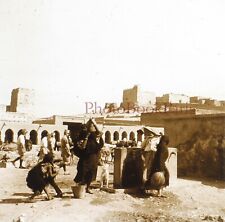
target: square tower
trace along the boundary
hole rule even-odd
[[[12,90],[11,97],[10,111],[12,112],[16,112],[23,113],[32,114],[34,111],[34,105],[35,93],[33,89],[19,88],[17,88]]]

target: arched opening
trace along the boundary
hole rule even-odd
[[[60,149],[61,144],[60,141],[60,135],[59,131],[55,130],[54,132],[55,136],[55,145],[54,149],[59,151]]]
[[[43,130],[45,131],[42,131],[41,135],[41,139],[46,136],[48,135],[48,131],[47,130]]]
[[[135,135],[133,131],[131,133],[130,131],[129,140],[133,141],[134,139],[135,141]]]
[[[113,135],[113,139],[114,141],[118,141],[119,139],[119,132],[117,131],[115,131]]]
[[[11,129],[7,129],[5,132],[5,137],[4,142],[9,143],[13,142],[13,136],[14,134],[12,130]]]
[[[20,129],[17,134],[18,137],[22,134],[22,130],[24,129]]]
[[[108,131],[106,131],[105,136],[105,143],[106,143],[110,144],[111,142],[111,133]]]
[[[54,132],[55,134],[55,138],[56,142],[60,142],[60,133],[59,132],[55,130]]]
[[[122,133],[122,140],[126,138],[127,140],[127,132],[125,131],[123,132]]]
[[[140,129],[137,133],[137,141],[143,142],[142,141],[142,137],[143,133]]]
[[[30,139],[32,143],[32,144],[37,145],[37,131],[36,130],[32,130],[30,133]]]

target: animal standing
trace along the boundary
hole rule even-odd
[[[108,163],[104,163],[102,167],[102,170],[100,180],[100,187],[104,187],[103,186],[108,188],[109,180],[109,165]]]

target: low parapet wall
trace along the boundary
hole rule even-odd
[[[202,177],[207,177],[216,179],[225,180],[225,114],[215,114],[213,115],[203,115],[191,117],[167,119],[165,123],[165,134],[169,136],[170,140],[170,145],[176,147],[178,151],[178,176],[192,176],[201,178]]]

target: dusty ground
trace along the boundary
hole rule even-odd
[[[45,194],[37,198],[33,204],[27,201],[28,197],[32,192],[26,185],[25,180],[28,170],[15,168],[9,165],[9,168],[0,168],[0,221],[5,222],[11,222],[24,213],[26,222],[61,221],[95,221],[99,222],[128,221],[182,221],[225,221],[225,182],[211,181],[199,181],[187,179],[179,179],[171,183],[171,186],[163,192],[168,198],[161,198],[149,196],[144,196],[124,193],[123,190],[119,190],[114,194],[105,192],[98,189],[94,189],[94,194],[86,194],[85,199],[74,199],[71,191],[71,187],[75,173],[75,166],[69,166],[70,175],[63,175],[62,169],[57,177],[57,181],[64,193],[64,197],[61,199],[56,198],[50,201],[44,200]]]

